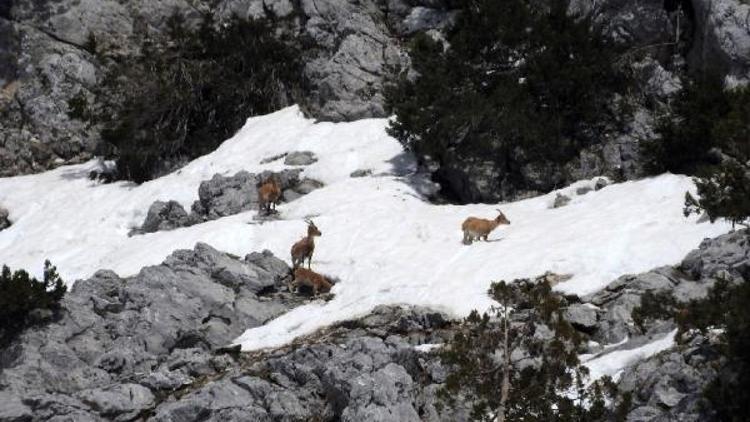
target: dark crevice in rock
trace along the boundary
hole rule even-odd
[[[49,31],[42,28],[38,26],[33,25],[29,25],[18,22],[16,24],[22,25],[30,29],[37,31],[42,34],[43,34],[57,42],[61,43],[82,51],[88,53],[88,50],[82,45],[77,44],[73,42],[62,38]]]

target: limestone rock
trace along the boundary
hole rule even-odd
[[[151,206],[148,211],[146,219],[142,226],[142,231],[146,233],[150,233],[162,230],[169,230],[180,227],[186,226],[189,220],[188,214],[182,206],[182,205],[175,201],[170,201],[166,202],[160,201],[156,201]]]

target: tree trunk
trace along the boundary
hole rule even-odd
[[[510,390],[510,367],[509,336],[507,306],[506,304],[503,311],[504,315],[503,322],[503,357],[504,361],[502,385],[501,386],[501,397],[496,420],[499,422],[505,422],[506,405]]]

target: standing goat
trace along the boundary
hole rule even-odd
[[[290,292],[296,289],[298,290],[300,286],[306,286],[312,289],[313,296],[317,296],[318,292],[326,293],[330,291],[332,286],[332,283],[328,281],[325,277],[309,269],[301,268],[297,268],[294,272],[294,278],[290,285]]]
[[[292,265],[294,270],[303,263],[306,258],[308,261],[308,268],[310,268],[313,254],[315,246],[314,241],[314,236],[322,236],[322,233],[311,220],[305,220],[308,225],[307,232],[307,236],[297,242],[292,246],[291,251]]]
[[[274,176],[272,176],[264,182],[258,189],[259,209],[259,213],[265,211],[266,215],[270,215],[272,211],[275,211],[276,205],[280,202],[281,194],[281,189],[279,184]]]
[[[470,217],[465,220],[462,225],[463,235],[463,240],[464,244],[470,244],[477,239],[483,239],[487,242],[489,233],[502,224],[510,224],[510,222],[498,208],[499,215],[494,220],[490,220],[473,217]]]

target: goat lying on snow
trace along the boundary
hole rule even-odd
[[[510,224],[510,222],[498,208],[499,215],[493,220],[484,219],[475,217],[469,217],[462,223],[463,237],[463,244],[470,244],[477,239],[483,239],[487,242],[489,233],[502,224]]]
[[[298,290],[300,286],[305,286],[311,288],[314,296],[316,297],[319,292],[326,293],[330,291],[333,284],[323,276],[311,270],[302,267],[294,270],[294,278],[289,287],[290,291]]]

